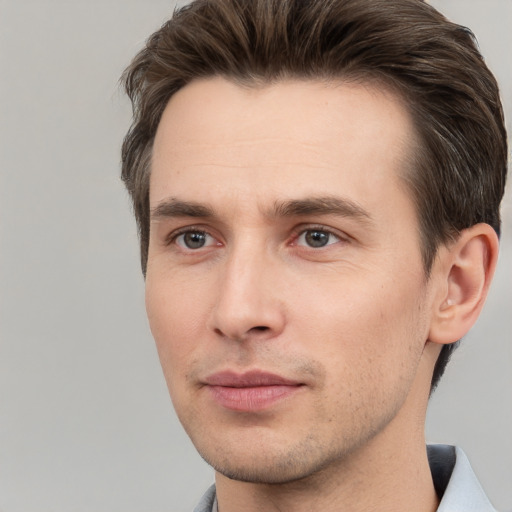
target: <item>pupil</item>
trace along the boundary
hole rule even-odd
[[[206,239],[205,234],[200,232],[192,232],[184,234],[184,240],[185,244],[188,248],[195,249],[203,247],[205,243]]]
[[[306,240],[308,244],[312,247],[322,247],[327,245],[329,238],[329,234],[321,231],[310,231],[306,233]]]

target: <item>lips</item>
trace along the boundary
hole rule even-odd
[[[228,371],[214,374],[205,379],[205,385],[215,403],[227,409],[242,412],[255,412],[268,409],[280,402],[288,399],[302,388],[303,384],[297,381],[288,379],[274,374],[258,371],[253,371],[241,374]]]

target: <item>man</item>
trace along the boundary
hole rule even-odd
[[[429,395],[438,382],[453,349],[478,318],[492,278],[498,254],[499,209],[506,178],[506,136],[497,85],[478,52],[469,31],[451,23],[421,0],[197,0],[177,13],[150,40],[125,73],[125,85],[134,105],[134,121],[123,145],[123,177],[133,200],[140,234],[148,316],[173,403],[182,424],[203,458],[216,469],[216,484],[204,496],[196,511],[413,511],[493,511],[461,450],[438,446],[425,449],[424,422]]]

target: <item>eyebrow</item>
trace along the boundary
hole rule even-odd
[[[164,218],[182,217],[205,218],[211,218],[215,216],[213,209],[203,204],[189,201],[183,201],[173,198],[169,198],[159,203],[156,207],[151,210],[151,220],[158,220]]]
[[[356,219],[366,224],[372,224],[372,217],[366,210],[352,200],[335,196],[324,196],[320,197],[282,201],[276,201],[271,209],[264,213],[270,218],[289,217],[296,217],[312,215],[332,215]],[[151,220],[159,220],[165,218],[186,217],[210,219],[216,217],[214,209],[206,204],[169,198],[164,200],[151,210]]]
[[[367,224],[372,223],[372,217],[363,207],[349,199],[335,196],[326,196],[322,197],[317,197],[279,202],[275,203],[271,216],[283,217],[316,215],[333,215],[343,217],[353,218]]]

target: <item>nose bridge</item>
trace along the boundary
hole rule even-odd
[[[284,323],[284,312],[278,296],[275,280],[277,260],[271,256],[264,243],[254,241],[255,237],[245,236],[233,243],[225,260],[224,269],[219,278],[217,301],[214,307],[213,318],[213,327],[216,332],[221,333],[228,338],[241,340],[254,335],[270,337],[277,335],[282,330]]]

